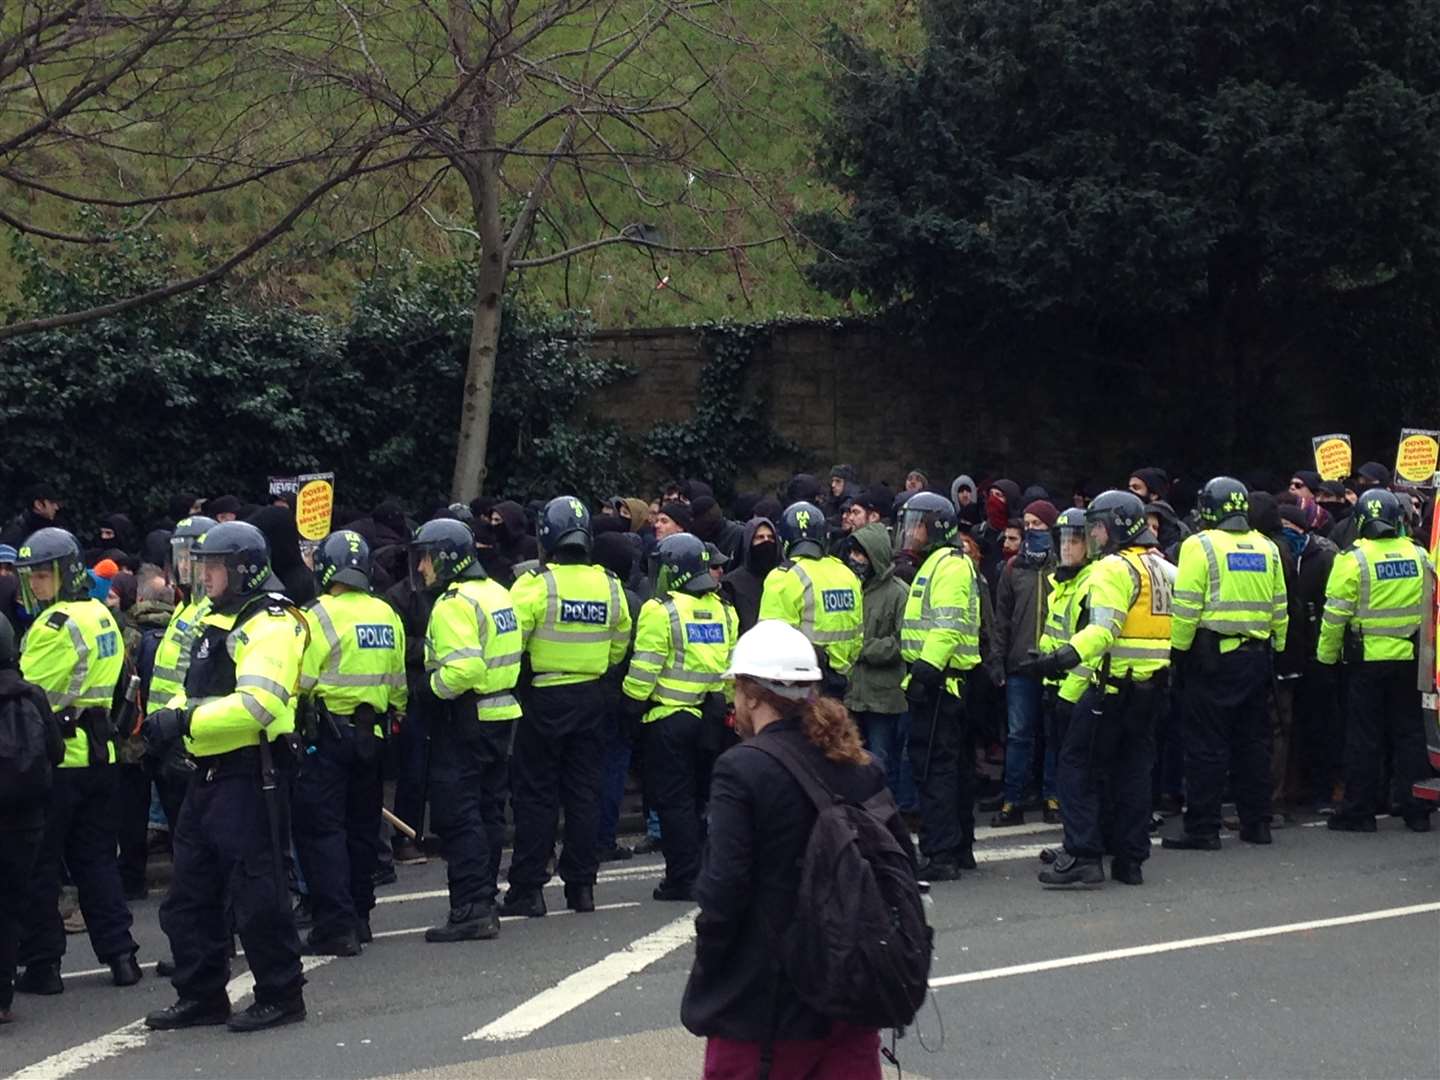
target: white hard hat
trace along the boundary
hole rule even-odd
[[[763,620],[739,637],[733,652],[730,665],[724,676],[728,679],[744,676],[754,679],[781,696],[799,699],[807,698],[814,686],[822,677],[814,647],[799,630],[780,620]]]

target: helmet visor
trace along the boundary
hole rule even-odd
[[[900,514],[896,527],[896,546],[898,550],[918,554],[926,552],[933,544],[935,527],[931,511],[905,509]]]
[[[418,592],[438,588],[445,584],[444,571],[446,562],[437,549],[429,544],[417,545],[412,544],[408,553],[408,573],[410,585],[413,591]]]
[[[18,567],[18,575],[20,580],[21,602],[26,611],[33,615],[37,614],[59,599],[61,580],[59,560],[49,560],[44,562]]]
[[[237,592],[235,579],[236,575],[232,570],[231,556],[223,554],[204,555],[192,553],[190,560],[195,596],[203,595],[212,601],[221,601],[233,592]]]
[[[197,561],[192,557],[192,548],[195,542],[194,537],[173,537],[170,542],[171,572],[172,583],[190,590],[193,595],[198,595],[202,590],[199,578]]]
[[[1065,567],[1075,567],[1083,564],[1089,556],[1089,549],[1087,531],[1084,526],[1067,526],[1058,527],[1059,541],[1059,556],[1060,564]]]
[[[1111,524],[1104,520],[1095,520],[1087,523],[1086,530],[1087,554],[1090,559],[1096,559],[1105,553],[1111,542]]]

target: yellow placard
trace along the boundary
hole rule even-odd
[[[1312,438],[1316,470],[1323,480],[1342,480],[1351,474],[1352,450],[1350,435],[1346,434],[1329,434]]]
[[[1397,452],[1395,471],[1396,479],[1414,486],[1428,486],[1440,461],[1440,431],[1407,428],[1402,430]]]
[[[307,483],[299,489],[296,498],[296,525],[301,538],[319,541],[329,535],[334,501],[334,489],[330,481],[318,479]]]

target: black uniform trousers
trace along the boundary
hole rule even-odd
[[[515,834],[514,850],[508,877],[510,886],[524,890],[543,887],[549,878],[548,864],[554,850],[560,806],[564,805],[564,846],[556,868],[568,885],[593,887],[598,869],[597,840],[604,743],[604,716],[612,698],[598,679],[581,683],[532,688],[525,697],[525,716],[518,726],[510,766]]]
[[[431,732],[432,748],[430,787],[433,826],[444,845],[451,910],[459,911],[471,905],[494,906],[500,861],[505,838],[505,806],[508,784],[508,757],[514,721],[481,721],[475,718],[458,722],[448,717],[438,721]]]
[[[0,1010],[8,1009],[13,1001],[13,990],[22,917],[32,870],[43,840],[44,828],[41,816],[33,815],[33,823],[0,828]]]
[[[1195,657],[1188,664],[1183,685],[1186,795],[1184,827],[1187,834],[1203,837],[1218,837],[1221,824],[1221,807],[1228,773],[1230,788],[1242,826],[1271,820],[1272,788],[1268,698],[1273,668],[1266,648],[1246,647],[1203,660]]]
[[[188,788],[172,838],[174,865],[170,891],[160,908],[160,923],[170,942],[176,968],[172,983],[181,999],[212,1001],[224,996],[228,979],[231,926],[228,905],[255,980],[255,998],[258,1003],[284,1002],[299,995],[305,982],[301,966],[300,945],[291,910],[283,852],[277,861],[272,849],[271,824],[262,787],[258,750],[247,748],[213,758],[198,758],[200,769]],[[283,767],[274,795],[281,841],[289,835],[289,777]]]
[[[965,708],[959,698],[942,689],[937,689],[919,703],[913,697],[909,749],[913,771],[920,796],[922,822],[920,852],[930,859],[953,860],[973,846],[975,783],[973,740]]]
[[[1147,860],[1150,851],[1151,775],[1155,753],[1154,731],[1157,711],[1165,697],[1154,676],[1144,681],[1121,680],[1117,693],[1106,693],[1103,687],[1091,686],[1069,711],[1057,763],[1056,783],[1064,829],[1064,849],[1074,857],[1097,859],[1107,853],[1135,865]]]
[[[1348,665],[1349,685],[1344,762],[1345,798],[1337,814],[1346,819],[1370,818],[1397,805],[1406,819],[1424,818],[1430,805],[1413,797],[1412,784],[1430,776],[1417,678],[1417,661],[1403,661],[1368,661]],[[1383,767],[1387,742],[1391,753],[1391,793],[1382,792]]]
[[[46,812],[44,837],[34,866],[23,913],[19,962],[25,965],[59,964],[66,950],[66,937],[58,907],[62,861],[79,892],[79,904],[96,957],[104,964],[136,952],[137,946],[130,932],[132,921],[123,893],[117,859],[117,841],[113,807],[119,775],[116,765],[56,768]]]
[[[643,725],[643,758],[644,784],[648,803],[660,815],[661,845],[666,864],[665,879],[674,886],[689,887],[698,875],[704,840],[703,817],[715,755],[704,739],[704,721],[701,716],[682,710]]]
[[[358,740],[352,724],[340,722],[338,741],[333,732],[323,729],[318,743],[302,758],[293,791],[294,844],[311,901],[314,939],[328,942],[358,930],[358,920],[367,919],[374,904],[374,873],[377,867],[382,798],[380,743],[379,739]]]

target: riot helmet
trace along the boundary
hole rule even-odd
[[[372,565],[369,545],[359,533],[351,530],[337,530],[326,537],[314,552],[314,574],[318,590],[323,593],[336,583],[367,591],[372,586]]]
[[[588,557],[592,549],[593,535],[589,510],[579,499],[573,496],[561,496],[552,499],[545,504],[537,525],[537,539],[543,555],[548,559],[566,548],[578,550]]]
[[[454,519],[442,518],[430,521],[420,526],[409,546],[409,569],[412,588],[417,592],[443,588],[460,579],[487,577],[477,558],[473,533],[465,523]]]
[[[824,514],[813,503],[802,501],[793,504],[784,511],[778,524],[778,531],[784,557],[792,560],[798,557],[820,558],[824,555],[827,530]]]
[[[1198,506],[1201,520],[1209,527],[1231,532],[1246,532],[1250,530],[1248,489],[1239,480],[1226,476],[1218,476],[1207,482],[1199,493]]]
[[[1395,494],[1383,488],[1373,487],[1361,494],[1356,503],[1354,511],[1360,537],[1374,539],[1399,536],[1403,534],[1404,512],[1399,499]]]
[[[1060,512],[1056,520],[1055,529],[1055,544],[1061,566],[1067,568],[1078,568],[1089,560],[1086,524],[1086,510],[1076,507],[1070,507]]]
[[[170,564],[169,569],[171,583],[179,587],[190,597],[203,595],[204,590],[199,580],[198,565],[192,557],[193,546],[208,530],[220,524],[214,519],[203,515],[193,515],[182,519],[177,523],[170,540]]]
[[[906,552],[917,560],[942,547],[955,545],[958,534],[958,520],[954,504],[948,499],[936,493],[921,491],[911,496],[900,509],[896,526],[896,550]]]
[[[216,610],[222,612],[233,609],[244,602],[265,592],[272,579],[269,546],[264,534],[255,526],[245,522],[233,521],[215,525],[198,538],[191,550],[191,557],[198,565],[198,580]],[[218,569],[224,571],[223,580],[217,573]]]
[[[78,542],[72,534],[61,528],[47,526],[30,535],[18,549],[16,566],[20,581],[22,606],[33,615],[57,602],[85,600],[90,594],[91,584]]]
[[[659,569],[657,580],[657,591],[664,592],[678,590],[697,595],[715,590],[719,585],[710,572],[710,556],[704,542],[688,533],[679,533],[665,538],[658,546]]]
[[[1097,496],[1086,509],[1087,549],[1091,558],[1112,554],[1126,547],[1155,543],[1155,537],[1147,522],[1144,503],[1133,492],[1112,489]]]

